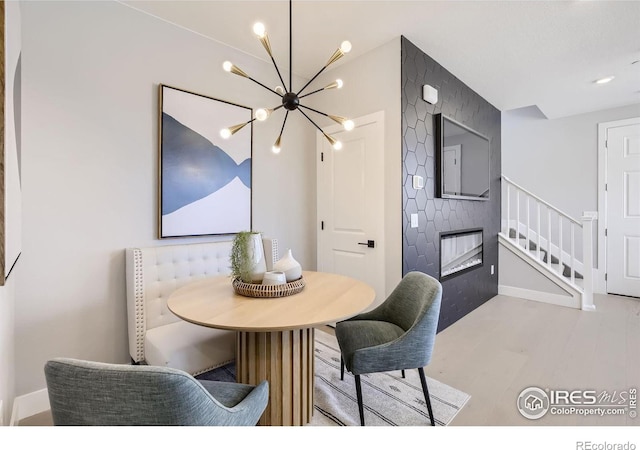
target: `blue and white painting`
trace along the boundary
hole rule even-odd
[[[166,86],[161,85],[160,204],[160,238],[187,236],[231,234],[251,228],[251,166],[252,136],[251,125],[246,126],[227,140],[220,138],[220,129],[251,120],[252,109]]]

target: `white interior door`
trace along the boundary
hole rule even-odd
[[[376,290],[376,304],[384,300],[385,290],[384,255],[384,113],[380,112],[354,120],[355,128],[351,131],[343,131],[341,126],[325,128],[326,132],[343,143],[342,150],[333,150],[323,135],[318,132],[317,143],[318,162],[317,177],[318,230],[317,265],[319,271],[342,274],[363,281]]]
[[[443,148],[443,162],[444,182],[443,191],[447,194],[461,194],[461,167],[460,163],[461,149],[461,145],[455,145],[453,146],[448,146]]]
[[[607,239],[607,293],[640,297],[640,123],[631,125],[609,128],[607,132]]]

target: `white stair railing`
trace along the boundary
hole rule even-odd
[[[546,268],[569,283],[582,294],[582,310],[595,310],[593,303],[593,222],[596,214],[585,212],[580,222],[509,179],[503,175],[502,180],[503,197],[502,218],[502,236],[519,247]]]

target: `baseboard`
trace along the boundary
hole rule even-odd
[[[581,299],[570,296],[563,296],[563,295],[525,289],[511,286],[499,285],[498,288],[498,294],[503,295],[510,296],[561,306],[577,309],[581,309],[580,300]]]
[[[44,389],[32,392],[15,398],[10,422],[9,426],[17,426],[21,420],[39,413],[49,410],[50,408],[48,393],[47,389]]]

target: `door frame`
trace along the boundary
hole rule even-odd
[[[462,195],[461,182],[461,164],[457,164],[459,162],[461,163],[461,144],[457,144],[443,147],[442,158],[442,174],[443,181],[442,188],[442,192],[445,193],[444,181],[446,178],[444,174],[445,172],[445,155],[447,151],[454,151],[456,160],[457,172],[456,176],[457,178],[457,192],[453,195]]]
[[[381,256],[379,262],[383,276],[380,280],[382,292],[380,293],[376,292],[376,305],[386,298],[386,292],[387,288],[386,283],[387,278],[385,261],[386,259],[386,224],[384,219],[387,207],[383,194],[381,220],[379,224],[380,232],[376,242],[376,247]],[[319,214],[320,204],[318,200],[321,187],[319,174],[322,145],[326,139],[320,131],[316,131],[316,223],[317,236],[316,241],[316,266],[319,266],[321,237],[321,227]],[[383,172],[385,161],[385,142],[384,135],[386,131],[385,126],[385,111],[378,111],[358,117],[352,119],[356,127],[366,125],[372,123],[377,123],[381,127],[379,131],[382,133],[382,156]],[[329,135],[343,130],[343,126],[339,124],[322,127],[322,131]]]
[[[606,143],[607,133],[609,129],[631,125],[640,124],[640,116],[627,119],[600,123],[598,125],[598,232],[597,230],[598,267],[596,273],[594,288],[594,293],[607,294],[607,283],[605,277],[607,270],[607,238],[605,235],[608,217],[606,184],[608,157],[608,153]]]

